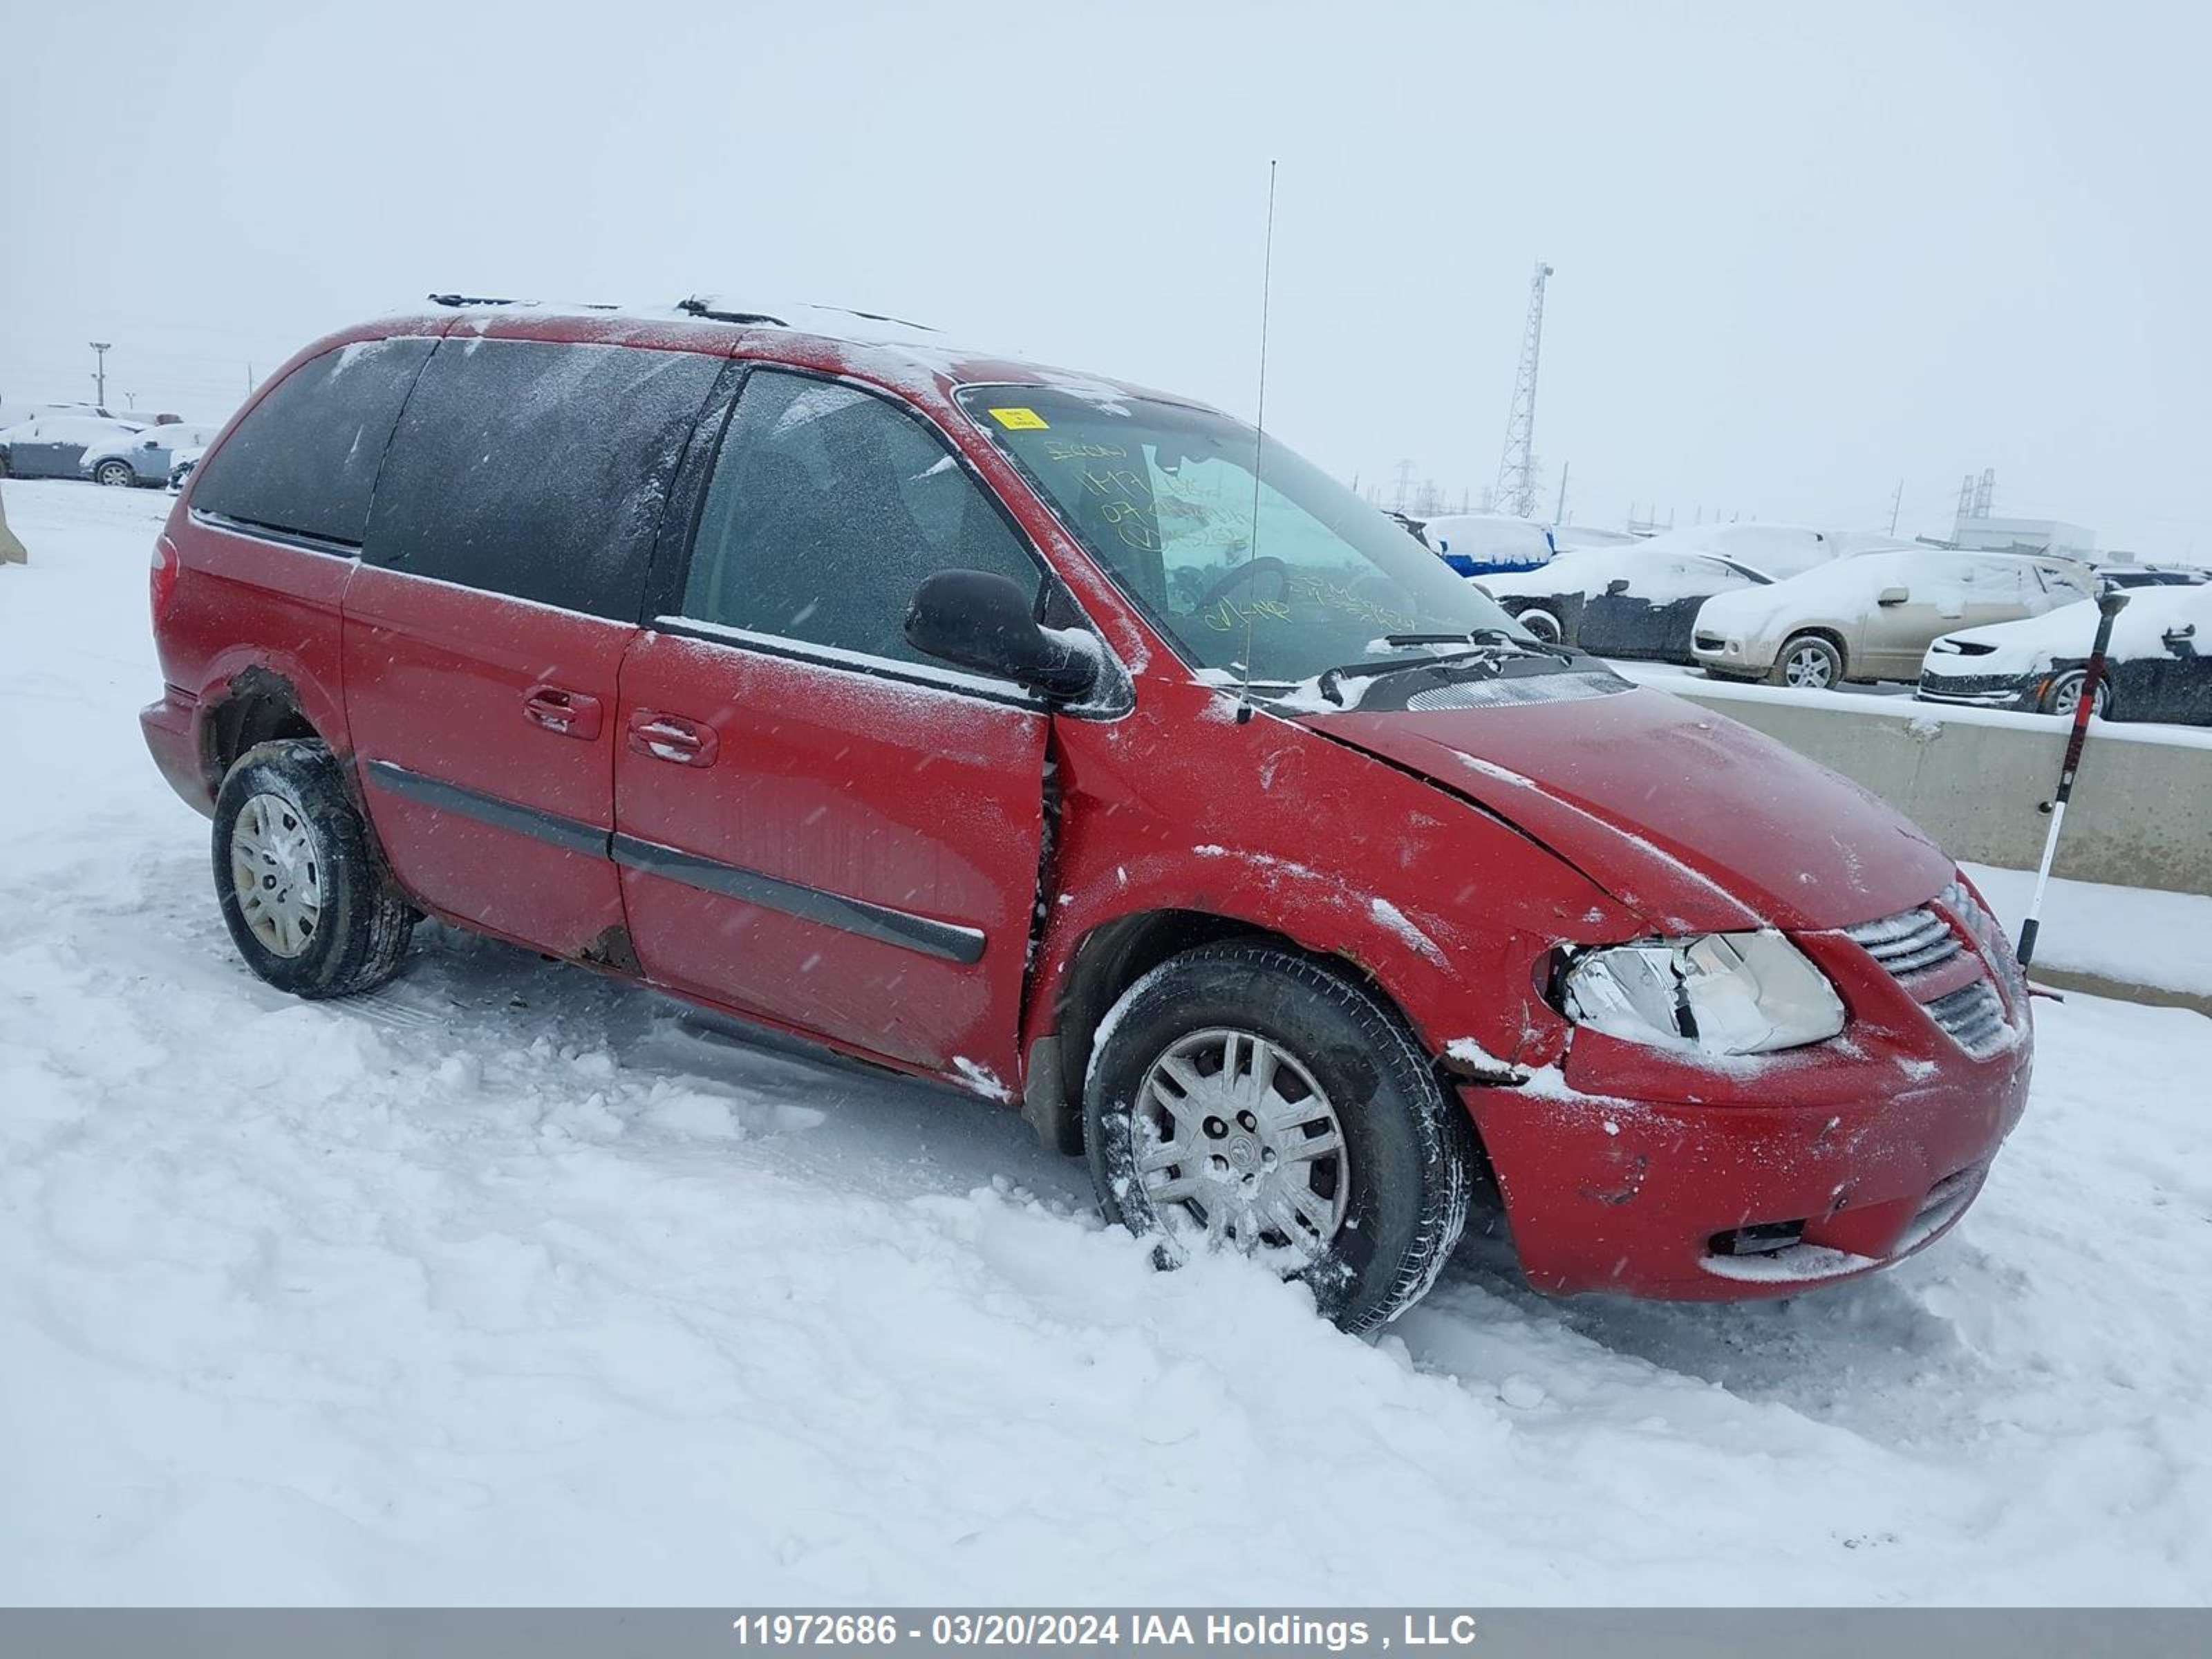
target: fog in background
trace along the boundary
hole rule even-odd
[[[1267,161],[1279,160],[1268,424],[1339,476],[1394,488],[1401,457],[1457,498],[1495,477],[1533,261],[1553,263],[1537,428],[1545,514],[1571,462],[1570,516],[1595,525],[1640,507],[1881,529],[1904,479],[1903,532],[1948,529],[1961,473],[1996,467],[1997,512],[2067,517],[2146,556],[2212,557],[2209,167],[2212,7],[2105,4],[773,5],[92,5],[0,0],[0,396],[88,398],[93,338],[109,340],[109,402],[214,417],[313,334],[442,291],[665,303],[695,290],[884,309],[973,341],[1195,394],[1249,417],[1253,410]]]

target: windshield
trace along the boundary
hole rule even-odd
[[[1255,544],[1254,431],[1221,414],[1170,403],[1024,386],[969,387],[957,394],[965,410],[1046,496],[1067,527],[1195,669],[1238,672],[1249,644],[1252,678],[1260,687],[1287,687],[1351,664],[1449,655],[1474,630],[1493,629],[1530,641],[1506,613],[1387,516],[1276,441],[1266,442],[1260,468]],[[1386,644],[1389,635],[1425,635],[1419,643]]]

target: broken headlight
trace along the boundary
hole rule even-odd
[[[1725,1055],[1754,1054],[1820,1041],[1840,1033],[1845,1022],[1844,1006],[1825,975],[1778,932],[1712,934],[1594,949],[1575,957],[1560,981],[1562,1010],[1575,1022],[1628,1042]]]

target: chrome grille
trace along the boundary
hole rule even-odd
[[[2003,1006],[1993,988],[1985,981],[1977,981],[1923,1005],[1934,1021],[1975,1058],[1984,1057],[2002,1047],[2009,1036]]]
[[[1986,962],[1992,965],[2014,1009],[2025,1009],[2029,994],[2027,980],[2008,936],[1994,917],[1981,906],[1963,883],[1954,883],[1939,894],[1936,902],[1950,912],[1966,930]]]
[[[2001,929],[1960,881],[1953,883],[1927,905],[1843,930],[1918,1000],[1934,1022],[1974,1059],[1986,1058],[2004,1048],[2014,1036],[2008,1009],[2025,1012],[2027,994],[2023,975]],[[1984,973],[1996,975],[1996,985],[1986,976],[1931,999],[1923,1000],[1913,988],[1924,974],[1961,956],[1971,942]]]
[[[1884,919],[1844,929],[1845,934],[1867,951],[1893,975],[1900,978],[1938,965],[1959,955],[1963,946],[1958,935],[1940,914],[1922,906]]]

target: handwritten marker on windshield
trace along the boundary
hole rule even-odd
[[[1261,471],[1261,465],[1264,445],[1264,420],[1268,319],[1272,269],[1272,238],[1275,198],[1276,161],[1271,158],[1266,225],[1257,398],[1255,412],[1253,507],[1251,531],[1248,544],[1248,570],[1258,557]],[[1253,611],[1246,609],[1246,638],[1240,696],[1236,719],[1239,725],[1249,722],[1252,713],[1250,690],[1253,676]]]
[[[2051,819],[2016,954],[2023,969],[2032,960],[2039,923],[2039,915],[2068,803],[2071,796],[2091,718],[2104,677],[2106,658],[2117,614],[2129,603],[2127,593],[2107,586],[2096,599],[2100,618],[2089,658],[2085,667],[2058,782],[2051,800],[2043,806]]]

